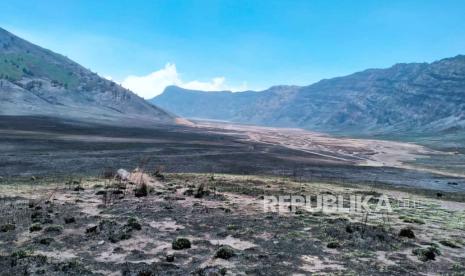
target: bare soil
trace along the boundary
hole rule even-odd
[[[318,182],[298,182],[276,177],[206,174],[165,174],[157,177],[135,171],[130,183],[91,177],[71,180],[67,183],[44,179],[42,185],[11,183],[0,186],[2,197],[1,203],[2,219],[0,225],[15,225],[0,233],[0,275],[26,274],[31,275],[202,275],[307,275],[311,273],[343,275],[438,275],[459,275],[465,270],[465,204],[421,197],[410,193],[363,187],[350,187]],[[367,218],[364,213],[312,213],[300,208],[293,212],[282,213],[264,212],[262,195],[314,195],[324,193],[351,195],[356,194],[387,195],[393,205],[400,199],[413,198],[423,203],[420,208],[395,208],[392,213],[370,212]],[[143,178],[150,191],[146,197],[135,197],[136,181]],[[180,237],[188,239],[191,246],[180,250],[173,249],[172,241]],[[220,246],[228,246],[234,254],[225,259],[215,257]],[[434,260],[424,260],[419,251],[434,247],[437,253]],[[412,229],[415,238],[400,237],[399,233],[402,228]],[[31,231],[31,226],[39,226],[40,230]]]

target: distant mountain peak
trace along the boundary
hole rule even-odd
[[[346,76],[323,80],[309,86],[274,86],[259,93],[246,93],[215,94],[199,91],[176,97],[164,93],[154,98],[152,102],[177,114],[187,117],[211,119],[271,126],[296,127],[335,133],[350,134],[386,134],[403,133],[407,135],[414,134],[435,133],[447,130],[463,131],[465,124],[465,54],[428,63],[399,63],[384,69],[369,69]]]

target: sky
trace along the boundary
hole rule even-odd
[[[30,0],[26,1],[2,0],[0,4],[0,26],[17,35],[43,47],[65,55],[102,76],[122,84],[145,98],[150,98],[162,92],[167,85],[178,85],[185,88],[205,90],[262,90],[274,85],[308,85],[322,79],[345,75],[369,68],[384,68],[400,62],[428,62],[465,53],[465,1],[395,0],[350,1],[312,0],[247,0],[197,0],[193,1],[163,0],[132,1],[126,0],[65,0]]]

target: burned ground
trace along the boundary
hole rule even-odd
[[[331,145],[324,145],[324,152],[309,152],[281,142],[275,144],[271,141],[284,137],[280,132],[264,130],[264,138],[250,139],[250,131],[224,128],[177,126],[131,127],[120,127],[70,121],[64,121],[43,117],[26,117],[0,116],[0,180],[12,177],[22,176],[27,179],[33,176],[58,177],[100,175],[105,168],[125,168],[137,166],[143,159],[147,167],[162,167],[165,172],[200,173],[229,173],[247,175],[257,174],[293,177],[300,180],[315,181],[323,181],[333,183],[363,183],[369,185],[390,185],[428,190],[440,190],[444,192],[444,197],[456,199],[457,192],[465,192],[465,181],[463,177],[446,176],[425,171],[383,166],[359,166],[354,163],[373,154],[371,149],[366,150],[365,156],[356,149],[343,144],[331,146],[338,141],[331,138]],[[295,143],[302,143],[313,138],[298,138]],[[296,131],[293,130],[284,140],[290,140]],[[352,157],[340,154],[341,151],[349,152]],[[259,129],[252,134],[255,138],[260,133]]]
[[[308,212],[302,208],[288,213],[263,212],[263,195],[293,194],[368,194],[378,197],[385,193],[393,204],[401,198],[417,196],[411,194],[360,187],[347,187],[314,182],[296,182],[283,178],[208,174],[164,174],[164,181],[146,176],[149,192],[146,197],[134,197],[134,185],[96,178],[84,178],[71,185],[53,180],[38,186],[11,183],[2,187],[2,201],[4,213],[2,225],[13,224],[0,233],[1,250],[0,265],[5,276],[17,273],[57,275],[182,275],[190,274],[205,275],[241,274],[278,275],[319,273],[388,275],[395,274],[460,274],[464,270],[465,216],[463,203],[446,204],[439,200],[420,198],[425,203],[418,209],[394,208],[394,212],[386,215],[378,213],[359,214]],[[218,251],[223,245],[234,252],[226,258],[218,257]],[[405,237],[398,234],[405,228],[411,229],[416,237]],[[189,240],[189,246],[174,246],[178,237]],[[427,259],[429,247],[434,249],[434,260]],[[31,231],[32,224],[40,226],[39,230]],[[405,217],[416,218],[406,222]]]

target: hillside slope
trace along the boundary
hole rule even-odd
[[[349,134],[376,134],[391,135],[400,133],[404,135],[431,134],[439,132],[462,132],[465,127],[465,56],[457,56],[430,63],[397,64],[387,69],[370,69],[347,76],[324,80],[306,87],[290,86],[277,86],[261,92],[243,92],[239,93],[223,92],[219,93],[192,91],[174,87],[167,88],[165,92],[150,102],[156,104],[181,116],[225,120],[242,123],[250,123],[271,126],[297,127],[334,133]]]
[[[173,122],[173,117],[163,110],[147,102],[130,91],[110,81],[103,78],[65,57],[30,43],[0,28],[0,115],[32,115],[49,116],[107,122],[114,122],[124,120],[132,121],[136,120],[149,122],[168,123]]]

